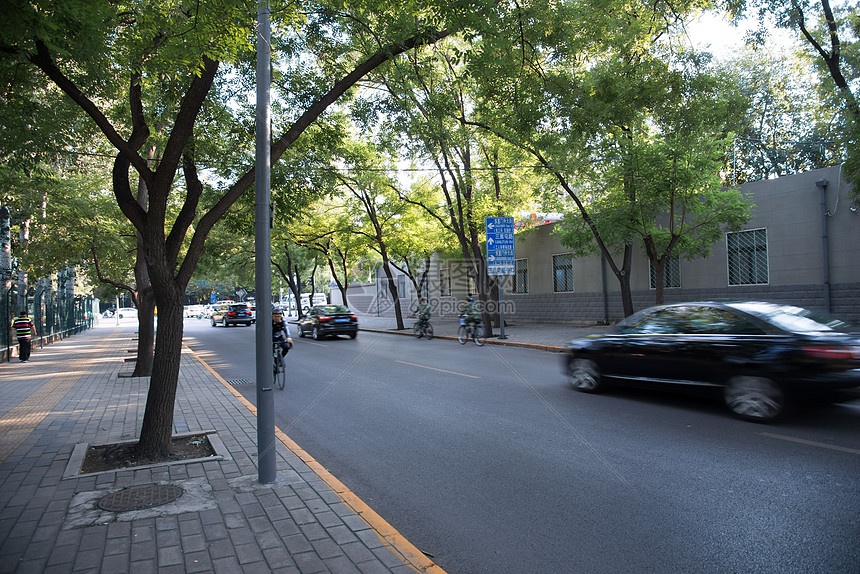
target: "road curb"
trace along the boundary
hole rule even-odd
[[[485,344],[508,346],[513,346],[558,353],[564,352],[566,348],[562,347],[532,343],[527,343],[489,338],[484,340]],[[413,337],[415,336],[411,331],[406,329],[402,330],[371,329],[359,327],[359,331],[372,332],[383,334],[390,334]],[[434,335],[434,339],[444,339],[457,341],[457,337],[446,335]]]

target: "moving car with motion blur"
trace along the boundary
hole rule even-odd
[[[716,302],[706,301],[657,306],[636,313],[622,321],[610,332],[571,341],[564,359],[564,368],[574,389],[592,393],[604,390],[611,382],[634,386],[702,390],[717,393],[735,415],[750,421],[767,422],[783,416],[795,402],[811,398],[827,398],[834,390],[860,387],[860,333],[847,323],[834,319],[821,317],[808,309],[787,305],[762,302]]]
[[[348,335],[352,339],[356,338],[358,330],[358,318],[347,307],[342,305],[333,304],[311,307],[305,317],[299,320],[299,336],[304,337],[309,334],[316,340],[330,336],[342,334]]]

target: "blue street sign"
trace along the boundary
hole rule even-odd
[[[485,218],[486,234],[487,258],[487,274],[491,276],[506,276],[515,274],[515,260],[514,227],[513,217],[489,217]]]

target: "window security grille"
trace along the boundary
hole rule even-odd
[[[767,238],[766,228],[748,231],[727,233],[727,247],[728,281],[729,285],[740,285],[767,284],[769,280]]]
[[[528,264],[527,259],[518,259],[515,263],[515,276],[513,290],[514,293],[528,293]]]
[[[679,257],[675,256],[667,259],[664,264],[664,288],[680,288],[681,284]],[[656,289],[656,269],[653,264],[649,260],[650,276],[650,289]]]
[[[571,254],[553,255],[553,264],[554,292],[570,292],[574,291],[572,260]]]

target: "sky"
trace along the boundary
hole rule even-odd
[[[726,57],[743,48],[744,44],[744,33],[755,26],[752,24],[733,26],[722,16],[715,12],[708,11],[686,27],[688,36],[695,47],[713,52],[719,58]],[[770,42],[777,42],[786,46],[797,45],[797,33],[782,29],[773,28],[771,32]]]

